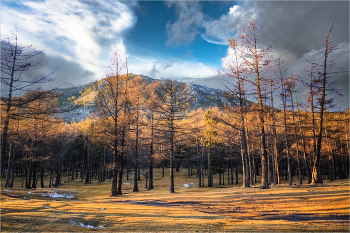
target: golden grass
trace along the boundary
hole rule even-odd
[[[18,198],[1,195],[1,230],[5,232],[22,231],[42,232],[117,231],[199,231],[250,231],[259,232],[274,231],[278,232],[293,231],[349,231],[349,180],[341,180],[326,182],[322,185],[294,185],[290,186],[285,183],[263,190],[259,189],[257,185],[251,188],[242,188],[236,185],[219,186],[214,182],[215,188],[198,188],[196,175],[187,176],[187,170],[181,169],[176,175],[175,181],[176,193],[170,194],[168,189],[169,175],[161,178],[161,169],[155,169],[155,189],[150,191],[144,190],[144,178],[139,184],[140,192],[132,193],[132,180],[126,181],[130,185],[123,185],[124,196],[110,197],[110,181],[100,184],[94,181],[90,184],[85,185],[78,180],[68,183],[64,183],[58,188],[39,188],[35,190],[28,190],[20,188],[20,180],[15,180],[15,186],[10,193],[2,188],[1,192]],[[52,191],[75,194],[75,198],[71,199],[46,197],[41,194]],[[183,184],[195,183],[192,188],[187,188]],[[95,228],[85,228],[89,225]]]

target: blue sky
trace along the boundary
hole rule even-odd
[[[228,46],[209,43],[199,35],[205,32],[203,28],[198,28],[198,35],[192,42],[183,41],[178,43],[174,42],[170,44],[168,42],[168,37],[166,29],[166,25],[169,23],[174,23],[176,19],[175,7],[169,7],[163,2],[158,1],[150,2],[144,2],[140,1],[136,10],[138,17],[138,21],[134,28],[126,36],[126,44],[130,53],[137,53],[141,51],[155,57],[164,57],[170,60],[188,60],[217,66],[221,66],[221,56],[218,49],[220,49],[225,52]],[[206,12],[207,17],[218,18],[222,15],[228,12],[229,7],[237,3],[234,2],[201,2],[203,12]]]
[[[329,20],[337,15],[340,19],[331,42],[341,47],[333,55],[338,65],[349,71],[349,2],[319,1],[270,1],[165,1],[56,1],[1,1],[1,36],[3,37],[16,27],[19,33],[20,42],[44,51],[49,61],[40,68],[42,73],[48,73],[60,64],[62,66],[54,75],[56,80],[54,84],[62,87],[83,84],[105,77],[106,68],[110,63],[110,58],[116,45],[122,54],[127,54],[129,67],[129,72],[157,77],[164,77],[195,82],[213,87],[224,87],[216,76],[217,70],[223,67],[223,59],[229,56],[230,51],[227,45],[226,37],[235,37],[242,26],[254,18],[260,24],[265,25],[261,37],[261,46],[273,45],[273,56],[285,59],[285,67],[306,78],[304,70],[307,65],[304,58],[321,59],[322,55],[316,51],[322,51],[324,36]],[[349,72],[336,79],[335,87],[343,90],[347,106],[349,97]],[[300,97],[305,92],[305,88],[299,87]]]

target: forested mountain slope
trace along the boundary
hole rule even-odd
[[[55,117],[61,118],[67,122],[84,120],[90,115],[94,114],[95,110],[94,98],[96,93],[93,83],[66,88],[56,89],[62,95],[58,98],[59,107],[66,107],[72,105],[78,105],[80,106],[68,113],[59,114]],[[190,86],[191,93],[194,97],[194,100],[190,102],[190,110],[195,110],[201,107],[204,109],[215,106],[222,107],[226,104],[229,105],[239,105],[239,99],[232,99],[229,101],[223,90],[209,87],[193,83],[188,83]],[[146,76],[140,75],[146,80],[148,84],[156,80],[156,79]],[[103,80],[99,81],[102,82]]]

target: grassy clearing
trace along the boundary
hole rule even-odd
[[[133,180],[125,180],[123,188],[124,196],[110,197],[110,181],[100,184],[94,181],[89,185],[82,184],[79,179],[69,183],[64,183],[58,188],[39,188],[35,190],[21,189],[20,178],[14,182],[16,186],[12,189],[2,189],[1,199],[1,231],[59,232],[74,231],[196,231],[275,231],[279,232],[292,231],[344,231],[349,232],[349,180],[338,180],[315,186],[307,185],[294,185],[290,186],[285,183],[278,186],[273,186],[267,190],[261,190],[257,186],[250,188],[242,188],[236,185],[232,186],[228,185],[219,186],[214,182],[215,188],[199,188],[196,176],[187,176],[187,170],[181,169],[176,175],[175,181],[176,193],[170,194],[168,189],[169,181],[169,174],[161,178],[161,169],[155,169],[155,189],[150,191],[144,190],[144,178],[139,184],[140,193],[132,193]],[[42,195],[54,192],[59,194],[74,195],[71,199],[62,197],[54,198]],[[185,187],[184,184],[194,183],[193,187]],[[4,179],[0,181],[3,187]]]

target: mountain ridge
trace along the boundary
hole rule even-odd
[[[62,95],[58,99],[58,104],[60,108],[68,107],[74,105],[78,105],[79,101],[81,103],[80,106],[67,113],[59,114],[55,117],[60,118],[67,122],[84,120],[86,119],[95,112],[95,108],[94,103],[93,96],[96,92],[93,87],[94,82],[92,82],[87,84],[64,88],[58,88],[56,91]],[[232,105],[232,102],[229,102],[225,96],[225,92],[223,90],[209,87],[204,85],[196,84],[192,82],[188,83],[190,87],[190,91],[194,96],[194,101],[191,101],[190,106],[190,110],[195,110],[201,107],[201,108],[206,109],[210,107],[216,107],[214,106],[222,107],[226,104],[227,105]],[[145,79],[147,84],[149,84],[158,79],[153,78],[146,75],[139,75]],[[232,100],[234,105],[238,105],[239,99],[237,98],[230,99]],[[133,74],[133,78],[138,75]]]

